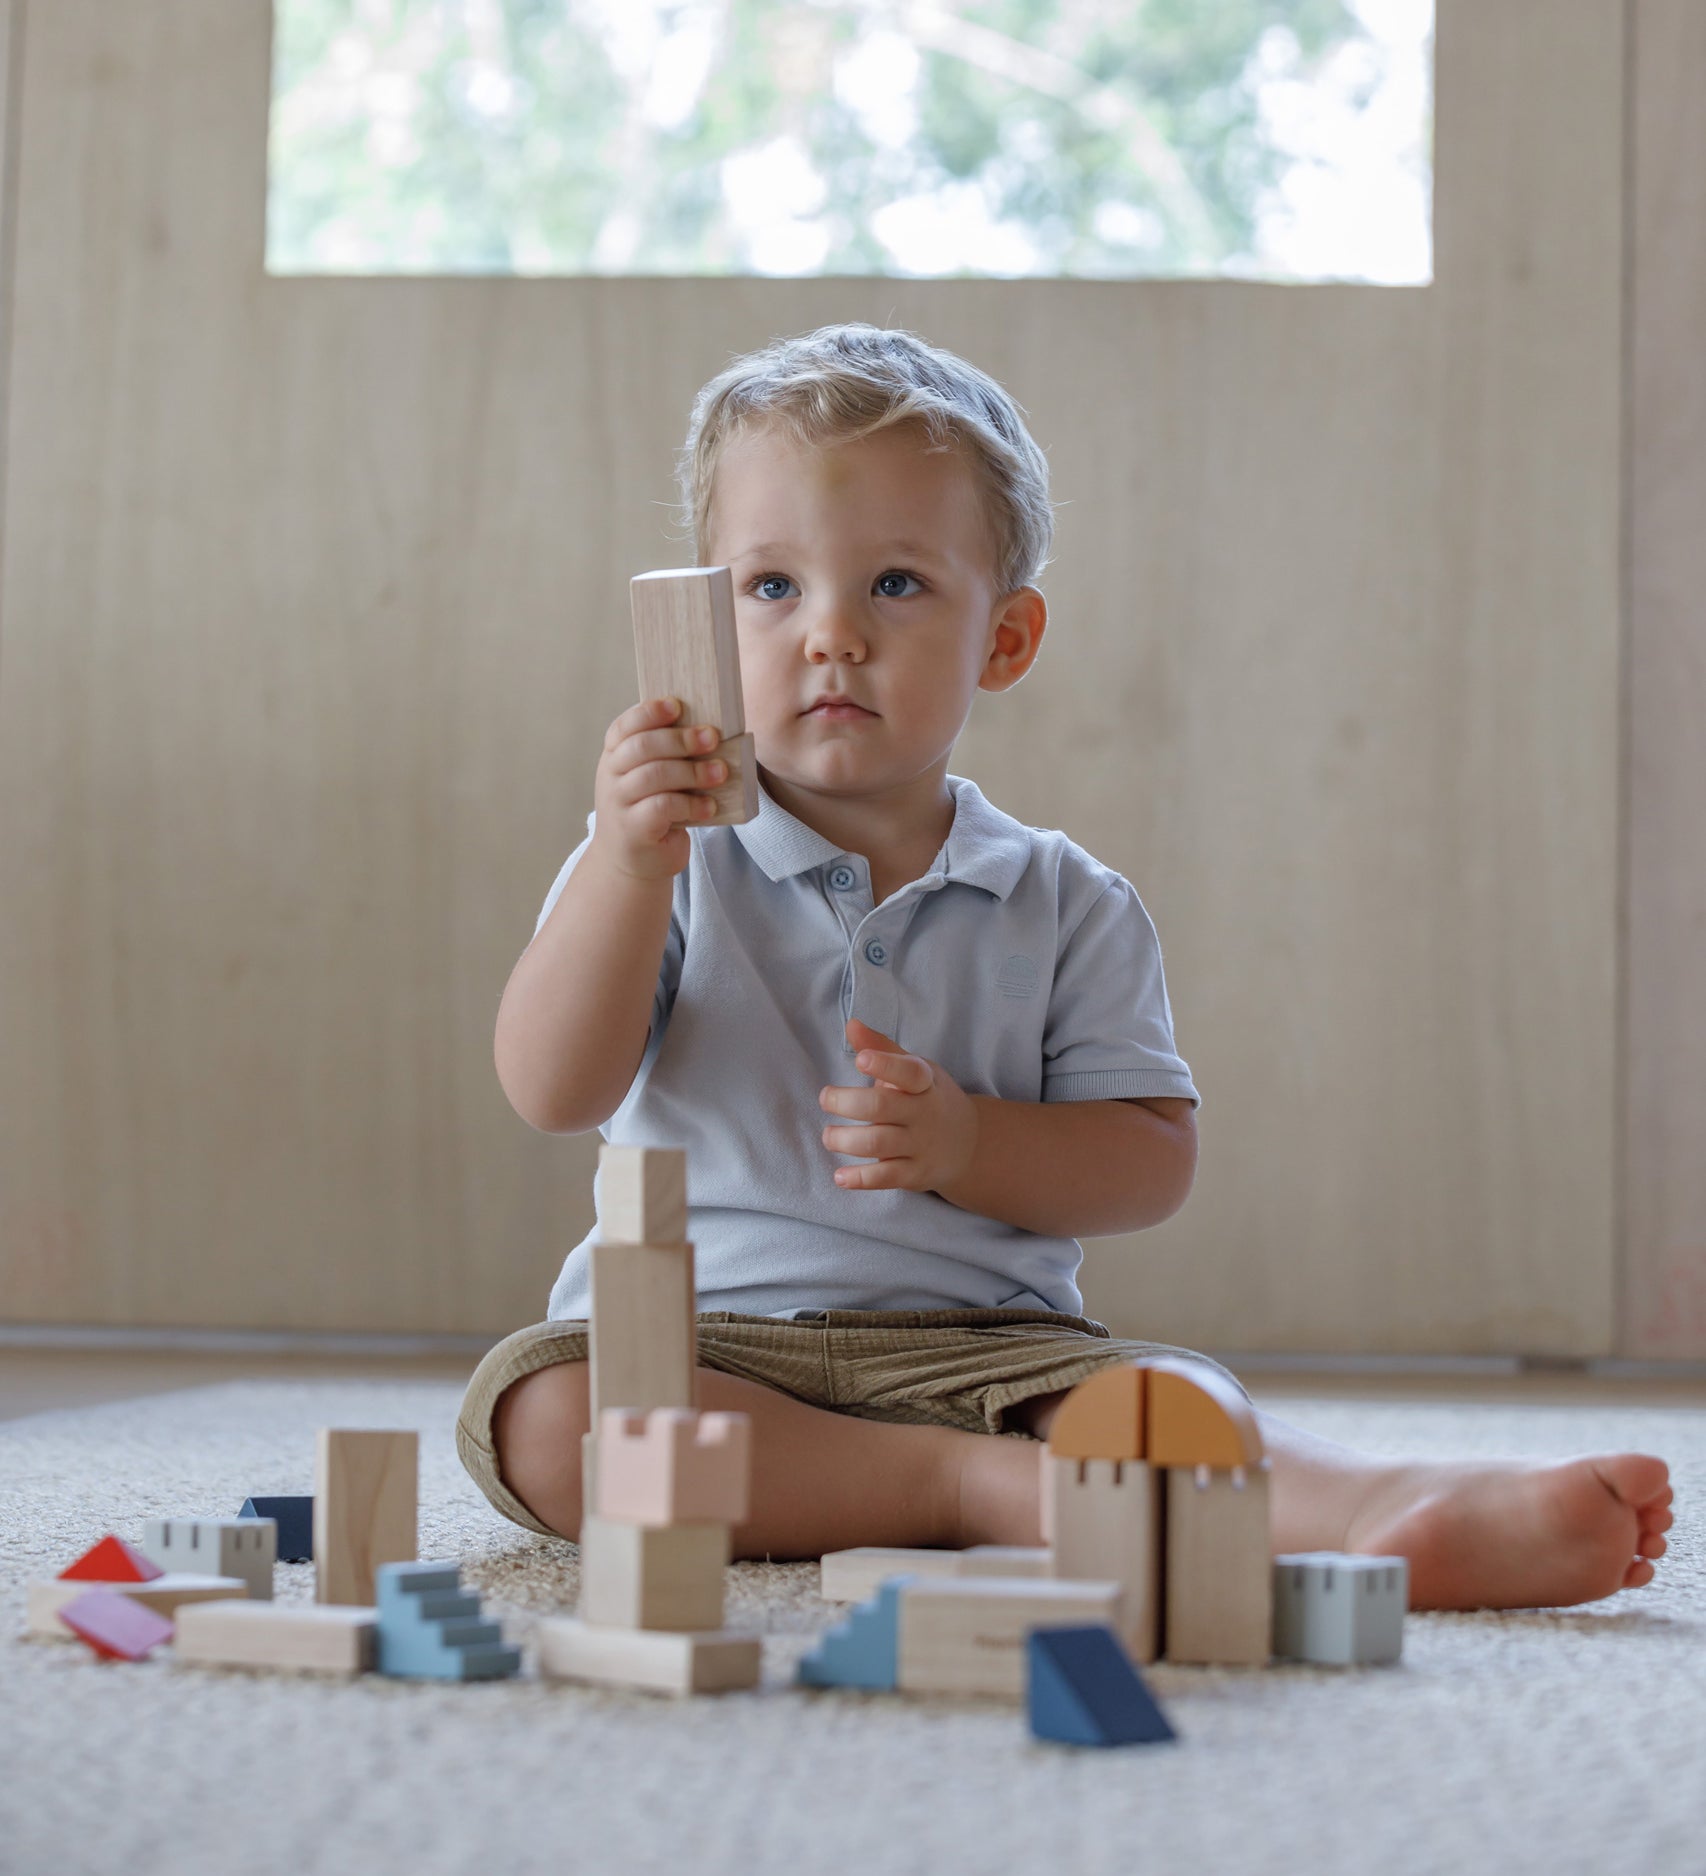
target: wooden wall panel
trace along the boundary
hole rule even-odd
[[[686,559],[666,529],[671,467],[694,389],[736,350],[837,317],[901,323],[968,354],[1011,386],[1052,458],[1062,508],[1050,646],[1020,693],[981,702],[956,764],[1023,819],[1061,825],[1135,880],[1161,928],[1181,1046],[1205,1091],[1202,1174],[1187,1210],[1159,1231],[1090,1247],[1089,1306],[1121,1328],[1218,1348],[1598,1352],[1610,1346],[1614,985],[1621,11],[1598,0],[1442,0],[1436,286],[1422,291],[1171,283],[684,280],[265,280],[260,271],[268,17],[259,0],[63,0],[32,15],[26,65],[11,491],[0,612],[0,1246],[10,1318],[497,1332],[531,1317],[590,1212],[590,1143],[533,1136],[506,1108],[490,1064],[495,1003],[547,885],[583,826],[598,735],[633,689],[624,586],[632,570]]]
[[[1623,1273],[1620,1350],[1632,1356],[1706,1358],[1706,109],[1706,10],[1695,0],[1635,0],[1633,11],[1629,516],[1628,859],[1624,992],[1627,1021],[1627,1100],[1623,1115]]]

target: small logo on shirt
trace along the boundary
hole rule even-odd
[[[998,974],[997,987],[1003,998],[1026,999],[1032,997],[1038,988],[1039,974],[1035,963],[1028,955],[1014,954],[1005,961]]]

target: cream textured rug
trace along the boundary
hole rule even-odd
[[[317,1426],[412,1426],[422,1431],[421,1556],[458,1560],[515,1639],[576,1595],[575,1550],[507,1526],[460,1471],[449,1436],[459,1391],[443,1383],[264,1382],[205,1388],[1,1423],[0,1870],[11,1876],[394,1873],[710,1876],[977,1876],[1176,1872],[1441,1872],[1706,1871],[1706,1590],[1700,1505],[1706,1498],[1706,1409],[1284,1402],[1284,1416],[1328,1436],[1387,1453],[1559,1456],[1624,1445],[1664,1454],[1675,1471],[1677,1523],[1655,1584],[1576,1612],[1410,1616],[1401,1666],[1358,1671],[1290,1667],[1251,1672],[1156,1665],[1148,1679],[1180,1735],[1178,1744],[1096,1752],[1032,1744],[1018,1710],[991,1704],[793,1690],[790,1670],[811,1635],[831,1620],[811,1565],[735,1565],[729,1619],[765,1632],[765,1683],[759,1691],[680,1702],[524,1680],[463,1686],[366,1679],[345,1683],[173,1666],[165,1654],[139,1665],[97,1663],[79,1644],[19,1641],[25,1582],[50,1575],[108,1529],[136,1538],[149,1515],[232,1515],[248,1492],[309,1492]],[[307,1599],[309,1570],[281,1568],[285,1598]]]

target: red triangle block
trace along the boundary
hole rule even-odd
[[[106,1583],[152,1581],[164,1572],[146,1556],[114,1535],[109,1534],[60,1573],[60,1580],[83,1580]]]
[[[121,1592],[107,1589],[90,1589],[59,1610],[60,1620],[104,1658],[138,1660],[174,1634],[174,1621]]]

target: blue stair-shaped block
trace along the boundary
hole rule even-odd
[[[504,1645],[499,1624],[482,1618],[478,1597],[461,1588],[459,1568],[453,1564],[407,1562],[380,1565],[376,1571],[377,1630],[376,1667],[380,1673],[409,1678],[478,1679],[506,1677],[520,1671],[520,1649]]]
[[[1104,1625],[1031,1629],[1027,1638],[1029,1724],[1034,1738],[1070,1744],[1096,1746],[1155,1743],[1177,1737],[1114,1632]]]
[[[804,1685],[894,1690],[897,1684],[899,1599],[902,1586],[913,1579],[909,1575],[885,1579],[872,1599],[856,1606],[846,1617],[824,1633],[798,1666],[797,1680]]]

